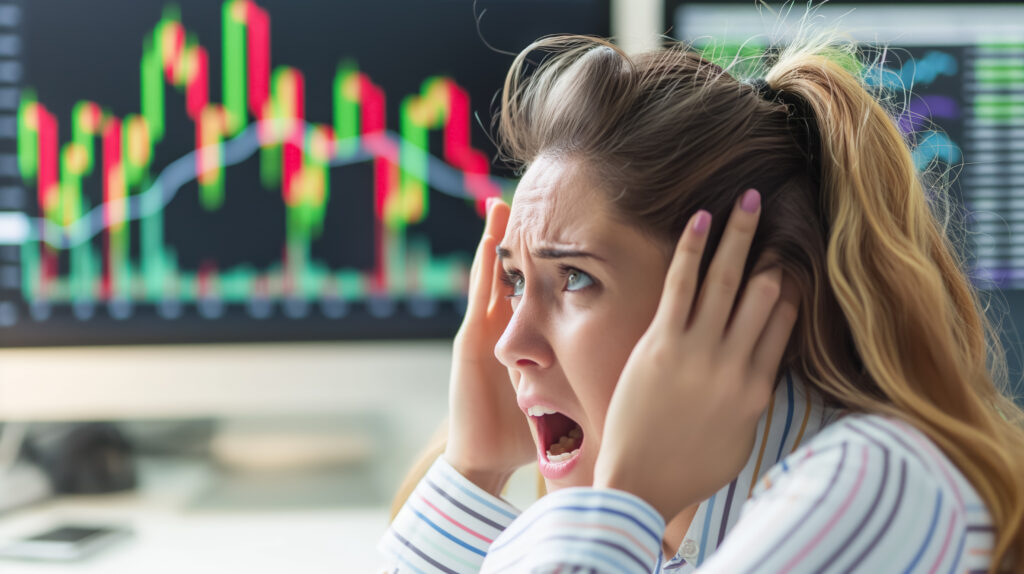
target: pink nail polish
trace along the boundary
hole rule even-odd
[[[745,193],[741,201],[741,209],[750,213],[755,213],[759,207],[761,198],[759,192],[754,189],[748,189]]]
[[[492,196],[487,198],[485,202],[485,213],[489,214],[493,206],[497,202],[497,198]]]
[[[694,232],[701,234],[707,231],[710,225],[711,219],[710,213],[704,210],[699,210],[694,219],[693,228]]]

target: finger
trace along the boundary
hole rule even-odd
[[[730,360],[742,361],[743,365],[751,362],[753,350],[768,321],[779,298],[783,276],[782,270],[776,267],[753,276],[746,286],[735,314],[725,333],[724,346]]]
[[[478,244],[477,249],[474,255],[469,274],[468,285],[469,291],[472,292],[472,286],[475,284],[478,273],[479,275],[480,260],[482,256],[481,254],[484,247],[483,243],[485,238],[483,236]]]
[[[482,304],[479,300],[480,291],[477,287],[481,269],[487,248],[489,237],[486,232],[487,226],[485,221],[485,230],[476,249],[470,271],[468,287],[467,315],[471,313],[474,309],[478,309]],[[486,209],[487,222],[490,218],[490,209]]]
[[[496,258],[495,250],[499,241],[503,238],[508,219],[508,206],[499,200],[492,201],[487,209],[485,228],[475,254],[470,274],[469,293],[469,299],[467,303],[467,315],[485,311],[491,295],[493,275],[492,271]]]
[[[700,210],[691,217],[678,242],[668,269],[658,309],[654,320],[663,322],[667,325],[675,325],[682,329],[686,327],[696,289],[699,266],[706,244],[711,221],[711,214],[705,210]]]
[[[491,210],[494,202],[488,201],[485,210],[485,226],[475,252],[470,271],[469,284],[471,286],[475,285],[480,269],[486,248],[485,244],[488,237],[488,229],[491,219]]]
[[[508,222],[510,213],[510,209],[509,205],[499,198],[491,198],[491,205],[489,210],[489,214],[485,228],[485,234],[495,238],[499,243],[504,237]],[[492,249],[490,255],[494,255]]]
[[[797,285],[791,276],[783,275],[780,294],[766,325],[752,352],[751,365],[751,371],[756,377],[774,380],[798,317],[800,306],[800,293]]]
[[[502,320],[506,323],[511,316],[511,307],[506,299],[509,290],[506,284],[503,280],[504,270],[500,259],[495,258],[492,264],[490,286],[489,285],[490,295],[487,311],[488,318],[495,318],[506,317]],[[496,248],[500,242],[495,240],[494,244]]]
[[[487,251],[490,261],[489,266],[482,267],[482,272],[486,272],[490,276],[484,287],[489,295],[487,310],[488,316],[493,315],[496,309],[507,309],[509,305],[504,305],[505,285],[502,279],[504,271],[500,258],[497,257],[496,250],[503,239],[506,231],[510,213],[510,207],[499,199],[493,206],[491,216],[492,223],[490,229],[492,240],[489,244]]]
[[[748,189],[737,201],[712,260],[695,308],[694,328],[713,337],[718,337],[723,333],[735,300],[742,278],[744,266],[757,226],[760,210],[760,195],[755,189]]]

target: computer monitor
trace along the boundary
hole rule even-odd
[[[401,379],[427,378],[443,392],[447,371],[447,346],[464,310],[469,263],[482,228],[482,209],[487,197],[511,197],[516,175],[494,159],[490,115],[514,54],[542,35],[567,32],[607,36],[610,32],[609,0],[383,0],[371,2],[295,2],[284,0],[1,0],[0,5],[0,347],[0,417],[205,412],[254,401],[271,409],[293,400],[315,409],[357,403],[349,387],[400,388]],[[260,399],[260,385],[243,383],[268,379],[291,383]],[[204,393],[218,393],[222,400],[204,402]],[[301,391],[308,384],[324,393]]]
[[[949,196],[958,244],[962,245],[971,278],[993,302],[992,315],[1001,324],[1010,366],[1010,379],[1023,394],[1021,344],[1016,326],[1024,326],[1024,3],[884,2],[834,1],[816,5],[809,11],[804,3],[771,3],[759,9],[747,1],[693,2],[667,0],[665,16],[674,36],[722,63],[776,49],[794,37],[805,17],[808,25],[820,30],[834,24],[849,39],[863,43],[882,62],[863,77],[867,85],[881,90],[896,107],[898,125],[913,147],[913,156],[919,168],[950,177]]]

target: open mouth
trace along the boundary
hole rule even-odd
[[[578,455],[584,439],[583,432],[579,424],[569,417],[556,411],[542,407],[531,407],[528,413],[536,424],[538,438],[541,442],[548,462],[557,463],[568,461]]]

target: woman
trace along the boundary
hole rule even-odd
[[[517,57],[504,87],[499,136],[506,154],[526,168],[511,208],[493,202],[472,271],[469,309],[455,341],[447,444],[412,490],[380,546],[394,571],[657,572],[931,572],[1024,570],[1024,416],[995,383],[1001,357],[980,303],[930,206],[907,147],[894,123],[846,66],[855,60],[808,43],[785,50],[760,82],[744,83],[694,53],[666,48],[630,57],[605,41],[576,37],[543,38]],[[550,493],[521,514],[497,496],[512,471],[536,457]],[[552,51],[531,74],[525,73],[528,53]]]

